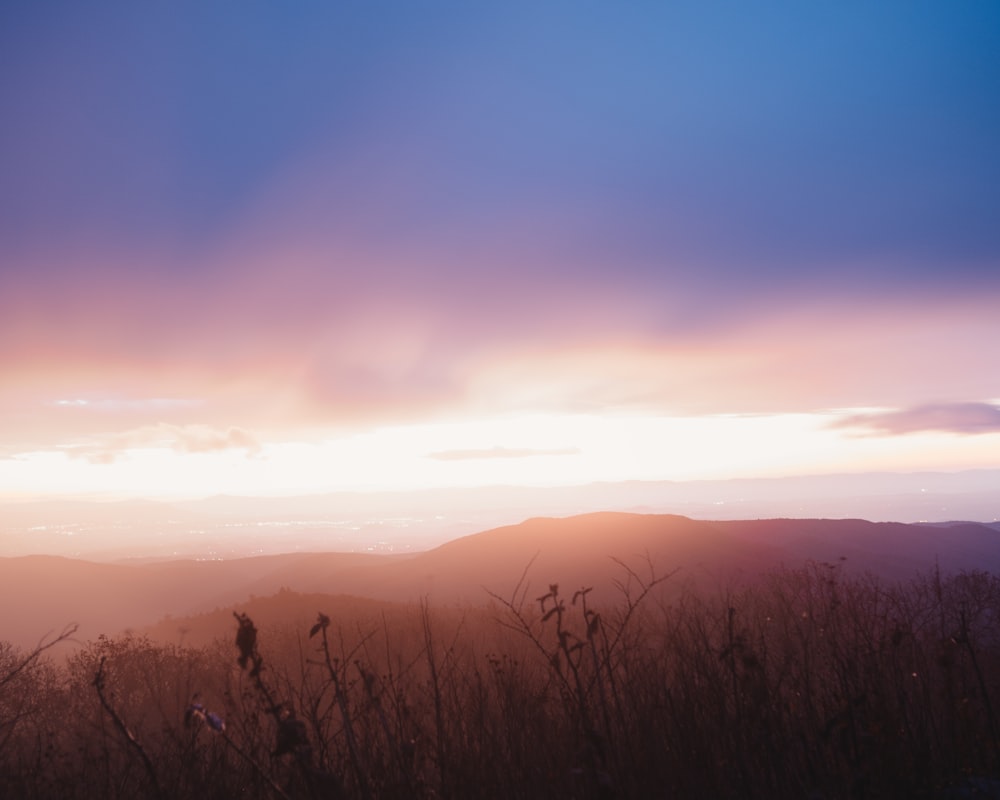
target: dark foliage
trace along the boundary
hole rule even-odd
[[[61,667],[46,660],[45,647],[25,653],[0,644],[0,798],[705,798],[1000,798],[1000,578],[987,573],[931,574],[890,586],[874,578],[845,578],[837,565],[811,563],[800,569],[776,571],[750,586],[716,593],[662,592],[663,580],[625,570],[617,605],[594,607],[589,586],[529,595],[527,583],[477,609],[403,607],[374,624],[319,614],[311,629],[259,629],[246,613],[236,612],[235,655],[232,637],[201,650],[164,646],[132,635],[89,642]]]

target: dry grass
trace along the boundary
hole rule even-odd
[[[290,797],[412,798],[799,798],[996,797],[1000,770],[996,706],[1000,693],[1000,579],[987,573],[931,574],[891,586],[871,578],[845,578],[836,565],[813,563],[772,573],[752,587],[706,594],[660,594],[664,580],[624,571],[616,604],[594,608],[587,587],[559,588],[529,598],[523,582],[507,598],[488,597],[480,608],[407,607],[383,615],[377,625],[319,615],[313,629],[256,629],[249,617],[239,617],[229,640],[198,649],[163,646],[135,636],[89,642],[63,669],[46,663],[43,651],[0,650],[0,796],[16,798],[259,798]]]

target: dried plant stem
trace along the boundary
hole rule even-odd
[[[139,756],[150,779],[157,798],[163,798],[164,794],[154,765],[143,747],[136,737],[129,729],[107,698],[104,691],[105,685],[105,674],[104,670],[106,658],[102,657],[93,682],[101,704],[112,720],[115,726],[129,745]]]

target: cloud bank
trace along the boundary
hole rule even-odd
[[[892,436],[931,431],[973,435],[1000,432],[1000,406],[982,402],[931,404],[893,411],[852,415],[838,422],[835,427],[868,429],[872,433]]]
[[[239,428],[218,429],[207,425],[193,425],[181,426],[162,423],[155,425],[100,437],[84,444],[75,444],[64,449],[71,458],[81,458],[95,464],[109,464],[115,462],[128,451],[137,448],[163,448],[179,453],[194,454],[220,452],[229,450],[242,451],[249,457],[257,455],[261,450],[261,444],[248,432]]]

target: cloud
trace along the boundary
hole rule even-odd
[[[253,455],[259,452],[261,448],[260,444],[247,432],[235,427],[231,427],[224,431],[214,429],[207,426],[186,426],[175,430],[175,440],[172,448],[180,452],[197,453],[213,452],[233,449],[237,450],[241,449],[246,450],[247,455]]]
[[[231,450],[244,450],[248,458],[257,455],[261,449],[260,443],[245,430],[234,427],[220,429],[205,425],[187,425],[183,426],[160,424],[109,435],[99,440],[66,448],[67,455],[74,458],[82,458],[94,464],[109,464],[115,462],[130,449],[153,447],[170,449],[182,453],[207,453]]]
[[[835,423],[834,428],[866,428],[875,434],[898,435],[926,431],[939,431],[963,434],[978,434],[1000,432],[1000,406],[981,402],[933,404],[886,412],[857,414]]]
[[[578,448],[541,449],[496,447],[484,449],[470,449],[439,451],[427,454],[428,458],[444,461],[519,458],[525,458],[539,456],[554,456],[577,455],[581,452]]]
[[[490,284],[465,300],[439,286],[402,297],[412,286],[390,287],[378,301],[349,281],[340,291],[313,273],[311,264],[277,258],[293,270],[287,284],[267,284],[267,263],[259,266],[259,286],[233,280],[225,303],[215,282],[198,291],[184,280],[145,296],[100,284],[105,294],[45,316],[30,304],[14,307],[0,291],[0,452],[15,453],[97,441],[162,424],[176,426],[165,447],[211,446],[232,427],[296,439],[328,431],[515,413],[705,415],[912,407],[944,385],[953,397],[1000,398],[1000,349],[982,346],[1000,336],[996,293],[951,297],[843,298],[826,293],[809,301],[779,292],[765,309],[746,302],[737,308],[720,296],[703,319],[699,303],[676,311],[679,300],[625,286],[597,292],[591,287],[513,287],[505,293]],[[219,435],[203,437],[176,434],[197,429],[206,424]],[[177,324],[177,308],[184,308],[184,325]]]
[[[175,409],[185,409],[199,406],[199,401],[185,398],[135,398],[113,397],[73,397],[50,401],[49,405],[60,408],[69,408],[84,409],[111,414],[152,412],[157,413],[168,412]]]

